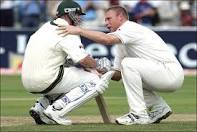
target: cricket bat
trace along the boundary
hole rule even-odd
[[[99,95],[95,97],[96,101],[100,111],[101,117],[102,115],[103,122],[107,124],[111,123],[111,119],[107,110],[107,107],[104,99],[102,95]]]
[[[111,119],[107,110],[107,107],[104,99],[102,95],[99,95],[95,97],[95,99],[99,108],[100,113],[102,117],[104,123],[108,124],[111,123]],[[101,76],[101,74],[97,72],[97,71],[93,69],[89,69],[90,71],[91,72],[98,75],[100,78]]]

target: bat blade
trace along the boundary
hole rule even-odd
[[[102,115],[103,122],[107,124],[111,123],[111,119],[107,110],[107,107],[104,99],[102,95],[97,95],[99,96],[95,97],[96,101],[100,111],[101,117]]]

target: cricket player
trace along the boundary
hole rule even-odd
[[[106,12],[105,17],[106,27],[109,29],[110,33],[106,34],[102,32],[89,30],[78,27],[68,26],[64,26],[58,25],[61,27],[58,29],[60,35],[77,34],[102,44],[109,45],[117,44],[115,55],[114,66],[115,73],[112,78],[112,80],[118,80],[122,79],[128,100],[128,104],[130,109],[128,113],[116,119],[116,123],[125,125],[140,124],[159,123],[163,119],[167,118],[172,112],[170,106],[165,102],[163,98],[155,92],[171,92],[175,91],[181,87],[183,83],[184,79],[184,73],[182,68],[180,64],[176,58],[167,46],[165,42],[154,32],[148,28],[128,20],[128,13],[123,7],[119,6],[114,6],[109,8]]]
[[[22,67],[22,81],[24,86],[28,92],[35,94],[39,94],[44,95],[38,99],[34,106],[30,110],[30,114],[34,119],[37,124],[58,124],[69,125],[73,122],[65,118],[65,115],[69,112],[98,95],[103,93],[108,86],[108,80],[110,80],[113,72],[109,71],[111,66],[109,60],[105,58],[98,59],[97,61],[87,54],[84,49],[79,36],[77,35],[69,35],[65,37],[58,36],[56,29],[58,24],[67,25],[78,25],[80,21],[80,15],[85,15],[82,10],[79,4],[73,1],[69,0],[63,0],[59,5],[57,9],[57,18],[51,21],[46,23],[37,30],[30,38],[27,45],[24,57],[24,61]],[[95,74],[95,69],[102,72],[107,73],[99,77],[99,74]],[[63,65],[66,63],[66,66]]]

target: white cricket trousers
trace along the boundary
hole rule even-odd
[[[130,109],[130,113],[131,112],[141,115],[148,114],[144,111],[146,111],[147,107],[151,106],[155,104],[163,103],[164,101],[161,97],[157,95],[154,91],[165,92],[172,92],[178,89],[182,86],[184,78],[184,73],[182,68],[180,64],[175,62],[161,63],[163,62],[152,61],[139,58],[124,58],[121,63],[121,70],[122,78],[126,93]]]
[[[47,94],[65,93],[66,93],[75,88],[79,86],[84,83],[91,82],[97,83],[100,79],[96,74],[85,71],[83,70],[85,69],[82,69],[74,67],[70,67],[68,68],[64,68],[64,74],[62,80],[48,93]]]

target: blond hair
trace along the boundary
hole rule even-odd
[[[124,7],[117,5],[109,7],[106,11],[107,12],[111,10],[115,11],[118,15],[121,14],[127,19],[129,19],[129,17],[128,13]]]

